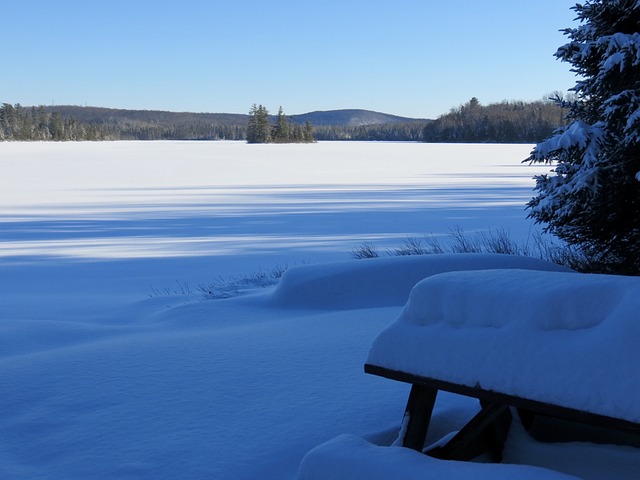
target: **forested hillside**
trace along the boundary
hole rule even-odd
[[[4,102],[0,108],[0,140],[35,141],[51,140],[55,141],[76,140],[206,140],[242,140],[246,138],[247,116],[238,114],[222,114],[129,110],[72,106],[54,106],[24,107],[19,104],[13,105]]]
[[[412,119],[397,117],[392,121],[382,123],[314,124],[314,136],[318,140],[393,141],[422,141],[434,143],[535,143],[549,137],[555,129],[566,124],[564,117],[566,113],[554,100],[548,99],[533,102],[507,101],[482,106],[477,98],[473,97],[469,102],[456,108],[434,120]]]
[[[316,127],[321,126],[338,126],[353,127],[377,125],[389,125],[409,123],[424,123],[427,119],[415,119],[366,110],[358,109],[343,109],[341,110],[317,111],[291,116],[295,123],[302,124],[308,121]]]
[[[428,121],[416,121],[408,123],[378,124],[356,126],[346,125],[314,126],[314,135],[317,140],[325,140],[329,141],[338,140],[365,141],[422,141],[423,137],[423,131]]]
[[[63,106],[45,107],[48,111],[59,111],[64,118],[73,118],[80,122],[98,126],[110,138],[120,139],[155,140],[179,140],[183,139],[202,140],[242,140],[246,137],[247,116],[242,114],[177,112],[141,110],[132,110],[91,107]]]
[[[550,99],[532,102],[512,101],[505,101],[484,106],[480,104],[477,98],[473,97],[469,102],[454,109],[425,126],[423,132],[423,140],[427,142],[440,143],[535,143],[549,137],[555,129],[565,124],[564,117],[566,113],[556,102]]]
[[[493,143],[534,143],[550,136],[554,129],[564,124],[564,112],[555,102],[544,100],[535,102],[507,101],[484,106],[475,98],[434,120],[408,118],[364,110],[345,110],[319,111],[285,117],[290,132],[308,132],[307,125],[313,124],[313,137],[318,140],[384,141],[420,141],[445,143],[468,142]],[[174,112],[118,109],[72,106],[55,106],[24,107],[19,104],[3,103],[0,107],[0,140],[32,141],[103,140],[247,140],[250,115],[242,114]],[[270,115],[267,120],[271,126],[278,126],[279,117]]]
[[[55,141],[76,140],[102,140],[108,138],[105,131],[98,125],[79,122],[72,117],[63,117],[59,111],[51,112],[44,107],[23,107],[19,104],[13,105],[4,102],[0,107],[0,141],[6,140],[27,141],[44,141],[51,140]]]

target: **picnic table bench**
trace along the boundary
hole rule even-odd
[[[594,427],[595,436],[617,431],[622,441],[640,447],[640,354],[637,347],[639,339],[640,278],[558,272],[542,272],[519,270],[489,270],[445,273],[427,278],[416,285],[400,317],[376,338],[364,367],[365,372],[412,385],[406,407],[398,443],[422,452],[438,391],[444,391],[479,399],[481,410],[448,441],[425,452],[432,457],[451,460],[470,460],[485,452],[500,462],[512,419],[512,409],[517,411],[525,429],[538,439],[535,423],[552,419]]]
[[[481,409],[463,428],[444,445],[435,447],[426,452],[429,456],[441,459],[468,461],[484,453],[489,453],[494,461],[498,462],[502,461],[502,453],[512,418],[510,406],[517,409],[524,427],[532,434],[533,421],[537,415],[570,421],[606,429],[616,430],[627,434],[640,435],[640,424],[622,419],[538,401],[486,389],[459,384],[394,370],[366,363],[364,367],[366,373],[372,374],[407,383],[412,385],[403,420],[402,446],[419,451],[423,449],[438,391],[444,391],[475,398],[480,401]]]

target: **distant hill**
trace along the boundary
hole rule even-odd
[[[98,107],[61,105],[44,107],[49,113],[58,112],[64,117],[72,117],[79,122],[97,124],[108,124],[122,122],[135,122],[160,125],[180,125],[196,123],[203,123],[221,125],[234,125],[247,126],[248,116],[244,114],[214,113],[174,112],[164,111],[115,109]],[[358,126],[423,122],[424,120],[404,117],[360,109],[345,109],[341,110],[317,111],[295,115],[287,115],[294,123],[303,124],[308,121],[314,126]]]
[[[166,125],[181,125],[191,123],[204,123],[226,125],[247,125],[248,115],[223,113],[202,113],[141,110],[114,109],[101,107],[60,105],[44,107],[49,113],[58,112],[64,117],[72,117],[79,122],[99,124],[108,123],[115,123],[124,121]]]
[[[291,116],[294,122],[299,123],[304,123],[308,120],[314,126],[347,126],[352,127],[361,126],[391,124],[410,123],[419,122],[423,123],[429,121],[424,119],[409,118],[366,110],[356,109],[346,109],[342,110],[318,111]]]

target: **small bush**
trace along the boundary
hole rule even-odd
[[[492,232],[479,232],[472,235],[467,234],[458,226],[449,233],[450,241],[443,245],[438,238],[432,235],[422,238],[408,237],[401,246],[386,252],[390,256],[400,256],[451,253],[492,253],[530,256],[566,266],[580,272],[601,273],[606,272],[596,259],[590,258],[581,251],[565,244],[558,244],[551,241],[548,236],[544,237],[539,233],[524,243],[518,243],[510,237],[508,231],[502,229]],[[379,257],[376,247],[368,243],[364,244],[353,251],[352,257],[357,259]]]
[[[394,252],[396,256],[400,256],[423,255],[429,253],[423,245],[421,240],[414,237],[408,237],[405,241],[400,247],[396,248]]]
[[[152,293],[148,295],[151,297],[168,296],[185,295],[189,295],[193,293],[187,282],[176,281],[177,287],[173,288],[168,287],[162,288],[156,288],[152,287]]]
[[[288,266],[278,265],[267,272],[260,270],[254,273],[238,277],[233,277],[227,278],[219,277],[205,284],[201,284],[193,290],[185,282],[177,282],[178,288],[153,288],[150,297],[190,295],[195,293],[199,293],[201,299],[221,299],[234,297],[239,295],[245,290],[256,288],[264,288],[276,284],[288,268]]]
[[[508,232],[503,229],[502,229],[490,234],[483,232],[479,234],[482,243],[488,251],[501,254],[526,255],[529,249],[525,246],[518,245],[515,241],[510,238]]]
[[[392,251],[392,255],[399,256],[434,254],[444,253],[445,251],[437,238],[433,236],[426,236],[422,239],[412,237],[408,237],[401,246]]]
[[[266,272],[261,270],[251,274],[227,279],[219,278],[210,283],[198,285],[197,289],[202,295],[204,299],[219,299],[235,297],[239,295],[245,290],[257,288],[264,288],[270,286],[275,285],[289,267],[279,265]]]
[[[429,248],[430,253],[435,254],[441,254],[445,253],[445,248],[441,244],[438,238],[433,235],[425,235],[425,241]]]
[[[486,250],[487,246],[483,247],[482,242],[484,240],[481,235],[478,234],[473,237],[466,236],[463,230],[459,226],[451,231],[450,235],[453,239],[450,246],[452,253],[480,253]]]
[[[360,246],[352,251],[351,256],[355,259],[360,259],[375,258],[379,257],[377,250],[374,246],[370,244],[365,242]]]

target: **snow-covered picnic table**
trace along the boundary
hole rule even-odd
[[[370,351],[365,368],[367,372],[413,384],[402,433],[402,444],[421,451],[429,420],[438,389],[479,398],[484,408],[455,442],[463,444],[435,454],[465,460],[464,450],[488,428],[503,430],[488,433],[495,438],[498,459],[510,420],[509,405],[526,412],[525,423],[530,422],[533,414],[542,414],[640,434],[640,351],[640,278],[606,275],[589,275],[572,272],[549,272],[515,269],[449,272],[427,278],[415,286],[399,318],[378,336]],[[471,459],[475,452],[472,447],[466,454]],[[490,440],[482,437],[481,443],[487,444]]]
[[[443,462],[439,459],[468,460],[487,449],[499,459],[511,420],[511,407],[516,407],[523,418],[523,425],[539,414],[620,430],[640,440],[640,349],[640,278],[577,273],[551,264],[513,256],[494,256],[492,266],[483,268],[484,256],[470,256],[425,259],[420,272],[425,277],[414,286],[401,313],[374,341],[365,364],[366,372],[413,384],[396,445],[410,448],[395,448],[373,444],[353,436],[345,435],[319,446],[308,454],[301,464],[300,479],[350,478],[385,479],[396,478],[399,473],[408,478],[493,478],[497,476],[524,478],[569,478],[557,472],[521,465],[496,465],[483,473],[482,466],[469,472],[464,462]],[[425,437],[438,389],[481,399],[481,412],[460,430],[425,448]],[[450,272],[440,266],[440,262],[448,263]],[[432,458],[418,453],[428,450]]]

